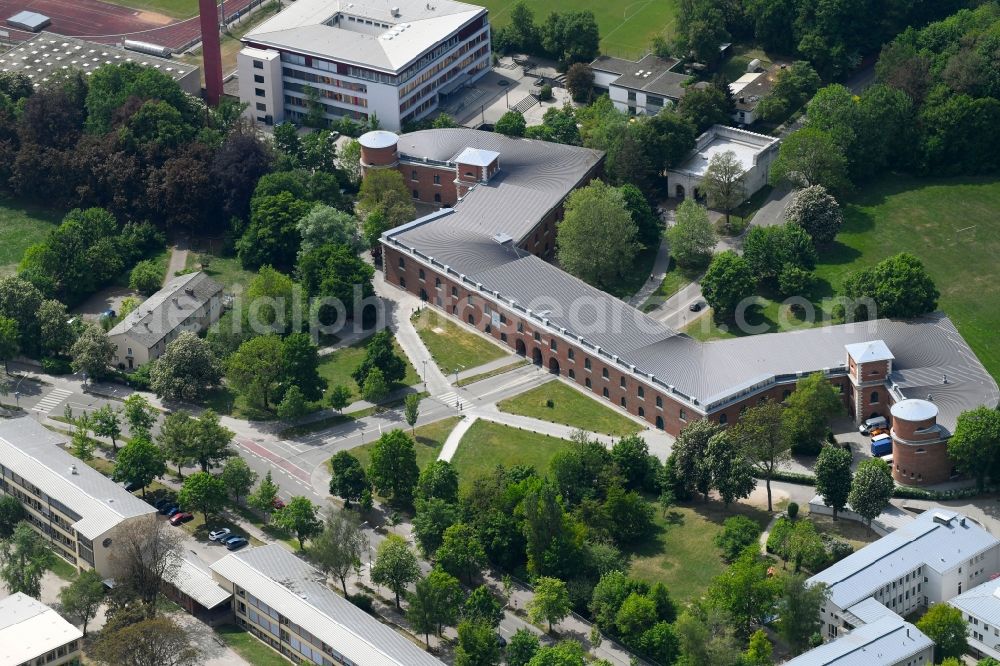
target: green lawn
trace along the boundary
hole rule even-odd
[[[70,582],[76,579],[79,573],[78,569],[59,556],[55,556],[50,570],[57,576],[62,579]]]
[[[719,67],[719,73],[725,75],[728,81],[735,81],[742,76],[747,73],[747,65],[754,59],[759,59],[764,69],[770,67],[772,63],[767,54],[761,49],[745,44],[734,44],[732,47],[732,55]]]
[[[450,417],[416,428],[414,434],[417,466],[422,469],[429,463],[436,460],[448,436],[462,418],[455,416]],[[370,462],[371,452],[374,447],[375,443],[371,442],[349,450],[361,463],[363,467],[367,468]]]
[[[429,308],[424,308],[414,314],[411,319],[421,339],[442,372],[446,374],[451,374],[457,371],[474,368],[503,357],[507,355],[502,348],[475,334],[468,331]]]
[[[239,259],[234,256],[223,256],[212,253],[190,251],[187,258],[186,268],[194,270],[200,267],[203,271],[230,291],[237,285],[244,287],[255,276],[254,272],[243,269]],[[200,265],[207,260],[207,268]]]
[[[687,269],[678,267],[675,261],[671,258],[668,270],[659,288],[646,300],[641,309],[645,312],[649,312],[659,306],[670,297],[699,277],[703,271],[699,269]]]
[[[0,275],[13,273],[20,262],[25,250],[32,245],[45,239],[49,231],[57,227],[63,217],[61,213],[31,204],[19,202],[0,193]]]
[[[733,504],[727,512],[721,502],[713,500],[706,503],[700,501],[672,508],[665,518],[661,509],[656,506],[654,535],[632,551],[633,558],[629,573],[636,578],[652,583],[661,582],[665,584],[676,601],[687,602],[701,595],[714,577],[722,573],[725,568],[718,549],[713,542],[715,535],[721,531],[723,521],[732,515],[743,514],[765,527],[770,517],[765,511],[743,504]]]
[[[502,411],[531,417],[550,422],[558,423],[592,432],[620,436],[638,432],[642,429],[640,425],[628,418],[601,404],[596,400],[558,381],[551,381],[536,388],[498,403],[498,408]],[[548,406],[550,400],[553,406]]]
[[[506,373],[523,366],[528,365],[529,361],[523,358],[508,365],[481,373],[466,377],[461,378],[454,384],[457,386],[465,386]]]
[[[464,487],[473,479],[494,469],[501,464],[506,466],[521,465],[533,466],[542,474],[547,472],[551,459],[555,454],[572,446],[570,441],[552,437],[479,419],[469,429],[463,437],[451,461],[459,473],[460,484]]]
[[[668,38],[672,36],[675,28],[678,2],[674,0],[622,0],[607,2],[596,0],[549,0],[543,3],[528,3],[534,11],[536,24],[543,24],[549,13],[557,11],[588,10],[593,12],[598,23],[602,52],[621,57],[638,58],[647,51],[651,39],[658,34]],[[510,12],[517,0],[484,0],[481,4],[489,9],[491,25],[499,27],[509,22]]]
[[[703,315],[684,328],[683,332],[698,340],[711,340],[738,337],[754,334],[804,329],[834,323],[833,320],[825,321],[821,318],[822,311],[817,309],[817,317],[811,320],[805,316],[807,311],[801,310],[793,311],[790,305],[783,305],[780,301],[764,296],[757,296],[757,303],[746,310],[745,321],[751,328],[734,327],[731,323],[718,323],[714,321],[711,310],[707,310]]]
[[[343,348],[321,358],[320,364],[318,369],[321,376],[327,381],[328,385],[323,400],[325,405],[334,386],[341,385],[347,386],[352,392],[351,402],[362,399],[360,390],[351,375],[359,366],[365,355],[365,346],[368,341],[361,341],[348,347]],[[395,353],[403,359],[406,364],[406,374],[402,381],[389,386],[391,390],[417,385],[421,380],[417,372],[410,363],[407,357],[394,338],[393,343]]]
[[[288,666],[289,662],[278,653],[267,646],[248,632],[233,625],[223,625],[215,629],[216,633],[220,636],[225,643],[249,663],[255,666]]]

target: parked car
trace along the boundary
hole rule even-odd
[[[169,515],[171,510],[177,508],[176,502],[172,501],[168,501],[161,505],[158,510],[161,515]]]
[[[859,430],[862,435],[870,435],[872,430],[877,428],[881,428],[883,429],[888,427],[888,423],[885,417],[881,416],[877,416],[868,419],[859,425]]]
[[[285,505],[284,501],[276,497],[272,503],[273,508],[277,510],[284,509]]]
[[[231,541],[246,538],[241,535],[232,533],[230,535],[219,539],[219,543],[227,544]]]
[[[175,505],[166,510],[166,515],[171,518],[175,515],[182,512],[179,506]]]
[[[209,539],[212,541],[218,541],[222,542],[232,534],[231,530],[228,528],[223,528],[214,530],[209,533]]]
[[[245,546],[249,543],[247,539],[243,537],[239,537],[229,541],[225,544],[227,549],[231,551],[237,550]]]
[[[170,523],[173,525],[178,526],[193,519],[195,517],[190,513],[181,511],[173,515],[170,519]]]
[[[173,502],[168,498],[163,497],[155,500],[152,504],[157,510],[159,510],[164,507],[169,505]]]

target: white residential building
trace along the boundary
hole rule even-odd
[[[61,448],[68,442],[66,438],[48,429],[29,417],[0,420],[0,494],[15,496],[26,509],[29,523],[35,530],[50,540],[56,553],[81,570],[96,569],[104,578],[112,575],[109,554],[119,529],[128,529],[129,523],[156,511],[153,507],[126,491],[120,486]]]
[[[633,61],[601,55],[590,64],[594,74],[594,86],[598,93],[607,93],[617,110],[634,115],[654,115],[678,102],[687,91],[683,85],[690,77],[674,70],[679,63],[677,59],[665,59],[652,54],[648,54],[638,61]]]
[[[667,188],[669,197],[680,199],[692,196],[699,200],[705,196],[700,188],[710,161],[716,154],[732,151],[743,166],[743,182],[746,199],[767,184],[770,166],[777,156],[780,139],[722,125],[714,125],[697,138],[696,146],[685,161],[676,167],[667,171]]]
[[[977,656],[988,657],[1000,660],[1000,577],[992,577],[989,581],[975,587],[950,600],[949,603],[961,611],[968,625],[968,644]]]
[[[217,582],[233,595],[233,608],[237,623],[263,642],[296,663],[304,661],[325,666],[442,666],[442,662],[412,642],[359,608],[327,586],[325,575],[280,545],[273,544],[228,554],[210,566]]]
[[[184,331],[202,332],[219,319],[222,311],[223,287],[202,272],[195,272],[174,277],[162,288],[137,307],[108,332],[109,340],[117,346],[114,362],[119,369],[133,369],[161,356],[169,343]]]
[[[51,608],[23,593],[16,593],[0,601],[0,666],[60,666],[79,663],[81,655],[82,632]]]
[[[491,67],[490,28],[486,8],[451,0],[299,0],[245,35],[238,62],[241,101],[247,104],[247,115],[265,124],[302,120],[308,112],[313,89],[328,121],[347,117],[361,122],[377,117],[381,128],[399,131],[405,122],[420,120],[437,110],[440,99],[485,75]]]

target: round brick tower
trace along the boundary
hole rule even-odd
[[[893,477],[898,483],[906,485],[930,485],[948,481],[953,466],[946,449],[947,436],[944,430],[937,425],[938,408],[932,401],[917,399],[907,399],[896,403],[891,408],[892,426],[891,435],[893,442]]]
[[[398,136],[392,132],[381,130],[364,133],[358,140],[361,147],[361,163],[363,174],[369,169],[392,168],[398,166],[398,154],[397,150]]]

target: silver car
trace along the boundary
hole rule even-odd
[[[209,539],[212,541],[221,541],[231,534],[231,530],[228,528],[222,528],[213,531],[209,533]]]

